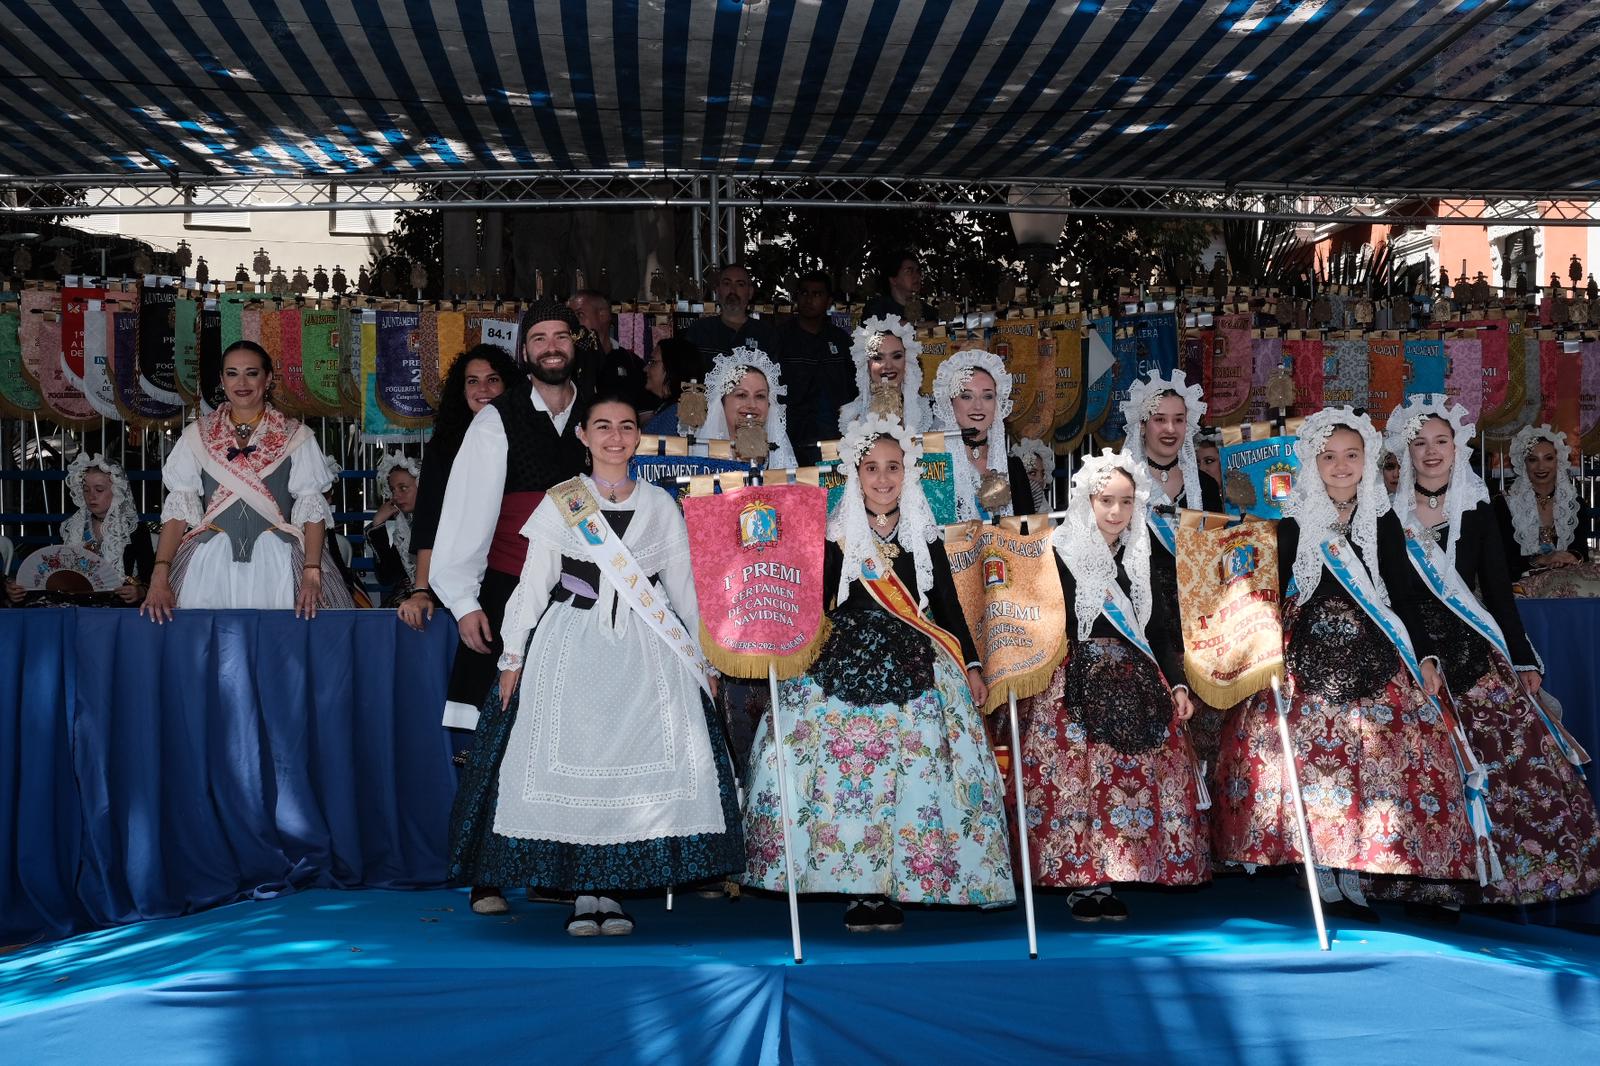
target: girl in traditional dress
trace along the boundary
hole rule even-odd
[[[893,417],[870,415],[848,427],[840,449],[846,488],[829,521],[823,575],[831,633],[810,673],[780,685],[780,738],[772,736],[770,715],[761,720],[753,747],[746,798],[747,884],[780,891],[786,887],[776,745],[781,742],[787,763],[797,891],[843,893],[852,898],[844,919],[850,931],[899,929],[903,902],[994,907],[1014,901],[1000,777],[978,710],[987,694],[940,536],[921,486],[918,441]]]
[[[417,554],[411,589],[397,607],[400,620],[420,632],[431,619],[437,602],[429,585],[431,558],[450,472],[471,420],[486,406],[509,389],[527,388],[526,376],[506,350],[491,344],[479,344],[461,354],[446,372],[432,434],[423,452],[411,532],[411,545]],[[465,658],[476,654],[462,641],[457,647],[456,660],[466,669]],[[501,621],[497,604],[489,622],[493,628]]]
[[[60,533],[64,545],[77,548],[91,556],[104,559],[122,573],[124,581],[112,594],[120,604],[136,605],[143,599],[151,578],[155,557],[148,529],[140,523],[127,478],[121,467],[99,454],[92,456],[83,451],[67,469],[68,492],[77,509],[61,524]]]
[[[1195,706],[1183,677],[1173,556],[1153,549],[1147,511],[1151,488],[1145,469],[1132,455],[1106,452],[1086,460],[1072,480],[1066,519],[1052,538],[1067,607],[1069,655],[1044,692],[1028,701],[1021,767],[1034,883],[1071,889],[1072,915],[1082,921],[1126,919],[1127,907],[1113,892],[1115,883],[1196,884],[1210,879],[1210,863],[1202,807],[1204,790],[1184,723]]]
[[[1511,440],[1509,458],[1517,478],[1495,504],[1513,567],[1513,579],[1535,571],[1560,570],[1578,566],[1589,559],[1588,540],[1593,531],[1593,518],[1580,500],[1571,471],[1571,455],[1566,435],[1545,424],[1524,427]]]
[[[884,385],[896,386],[899,394],[900,421],[911,434],[923,433],[933,422],[929,400],[921,395],[922,373],[920,362],[922,346],[911,326],[897,316],[868,318],[852,334],[852,355],[856,368],[857,398],[840,407],[838,418],[840,427],[846,427],[868,414],[872,409],[873,390]]]
[[[1515,604],[1507,558],[1485,484],[1469,463],[1474,428],[1465,409],[1437,396],[1413,396],[1389,417],[1388,448],[1400,461],[1399,489],[1393,506],[1406,535],[1409,560],[1429,593],[1419,602],[1419,615],[1439,652],[1452,703],[1473,750],[1488,772],[1488,805],[1496,865],[1489,885],[1434,885],[1407,880],[1380,882],[1376,895],[1445,905],[1448,920],[1464,901],[1528,903],[1586,894],[1600,887],[1600,836],[1593,799],[1577,767],[1585,755],[1563,728],[1536,703],[1544,666],[1527,638]]]
[[[958,434],[961,439],[951,442],[958,520],[987,519],[995,515],[1032,514],[1036,506],[1023,462],[1008,453],[1004,421],[1012,412],[1012,379],[999,356],[981,350],[963,351],[945,360],[936,371],[934,387],[934,428]]]
[[[1451,724],[1435,699],[1442,681],[1431,637],[1419,618],[1420,583],[1407,560],[1404,533],[1390,506],[1377,465],[1383,441],[1366,416],[1343,407],[1323,409],[1306,419],[1295,446],[1300,470],[1276,532],[1285,639],[1284,693],[1321,894],[1334,916],[1376,922],[1360,886],[1360,871],[1463,881],[1475,879],[1480,866],[1463,778],[1470,756],[1455,744]],[[1225,722],[1213,794],[1213,851],[1224,860],[1271,865],[1302,862],[1272,695],[1268,691],[1232,710]]]
[[[1207,409],[1200,384],[1188,384],[1184,370],[1175,370],[1166,375],[1155,369],[1135,380],[1120,408],[1126,424],[1125,449],[1136,464],[1142,465],[1150,481],[1150,501],[1143,514],[1152,535],[1152,551],[1163,558],[1158,562],[1163,573],[1176,570],[1177,507],[1222,514],[1225,508],[1219,483],[1199,470],[1197,443],[1201,420]],[[1215,764],[1224,710],[1196,701],[1188,726],[1196,756],[1206,768]],[[1181,672],[1173,680],[1182,681]]]
[[[270,402],[272,364],[265,350],[252,341],[237,341],[223,353],[221,379],[225,401],[214,411],[189,424],[168,456],[162,474],[167,493],[151,585],[141,611],[160,623],[170,619],[173,607],[294,609],[298,617],[313,617],[318,608],[351,608],[350,594],[326,558],[326,528],[332,516],[324,494],[332,483],[323,455],[310,428],[282,414]]]
[[[701,440],[730,440],[741,425],[751,423],[764,426],[770,454],[764,465],[777,469],[792,469],[798,464],[787,433],[785,408],[782,398],[786,395],[779,368],[768,355],[752,344],[747,343],[716,359],[706,381],[708,408],[706,424],[694,433]],[[680,424],[679,434],[689,434],[691,428]]]
[[[408,599],[417,576],[417,552],[412,548],[413,514],[416,504],[420,469],[416,460],[397,453],[386,452],[377,467],[376,477],[382,502],[366,530],[366,545],[375,562],[379,583],[389,589],[382,606],[395,608]]]
[[[577,895],[566,929],[573,936],[626,935],[634,925],[618,901],[622,893],[718,878],[742,867],[743,848],[733,773],[708,697],[711,682],[698,645],[699,620],[685,522],[670,494],[627,474],[640,435],[636,409],[625,399],[596,400],[582,415],[578,434],[591,458],[592,472],[551,488],[522,529],[530,544],[518,585],[506,610],[500,685],[484,707],[451,815],[451,877],[472,886],[533,885]]]

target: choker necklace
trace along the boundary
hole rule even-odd
[[[630,483],[630,479],[626,476],[622,479],[613,482],[591,473],[590,477],[597,485],[604,486],[609,502],[618,502],[617,489]]]
[[[988,435],[985,435],[981,440],[974,437],[965,441],[968,447],[973,461],[978,459],[980,451],[989,444]]]
[[[1177,466],[1181,457],[1176,457],[1168,463],[1164,464],[1159,463],[1146,456],[1145,460],[1148,466],[1156,470],[1164,472],[1169,472]]]
[[[897,506],[890,511],[872,516],[876,532],[887,528],[891,522],[900,513],[900,508]]]
[[[1430,510],[1438,510],[1439,501],[1449,490],[1450,486],[1448,482],[1439,489],[1430,491],[1419,484],[1413,485],[1416,493],[1427,498]]]
[[[1536,489],[1533,492],[1536,502],[1541,505],[1553,502],[1556,494],[1553,489],[1548,495],[1539,493]]]

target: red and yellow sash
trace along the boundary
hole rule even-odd
[[[922,616],[917,607],[916,597],[909,591],[901,579],[891,571],[884,578],[872,579],[862,578],[860,582],[879,605],[891,614],[934,641],[935,645],[948,654],[961,674],[965,675],[966,668],[960,643],[952,634]]]

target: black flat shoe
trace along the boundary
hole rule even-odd
[[[600,921],[603,916],[597,912],[587,912],[580,914],[575,911],[566,921],[565,926],[568,935],[576,937],[592,937],[600,935],[602,931]]]
[[[873,927],[876,931],[891,932],[898,932],[903,928],[904,917],[902,908],[890,901],[883,901],[878,903],[874,910],[875,923]]]
[[[851,902],[844,916],[844,923],[848,931],[854,933],[865,933],[875,931],[879,920],[875,901],[858,899]]]
[[[1126,920],[1129,914],[1128,908],[1122,900],[1114,894],[1096,896],[1102,919],[1110,921],[1121,921]]]
[[[1084,895],[1073,902],[1071,908],[1071,915],[1075,920],[1083,922],[1099,922],[1102,918],[1102,898],[1094,895]]]
[[[476,914],[492,916],[506,914],[509,909],[508,904],[498,887],[482,886],[472,888],[469,899],[471,911]]]

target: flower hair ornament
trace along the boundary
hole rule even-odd
[[[66,479],[69,495],[76,509],[61,525],[59,531],[64,545],[81,549],[92,536],[92,517],[85,501],[84,490],[85,475],[91,470],[99,470],[110,478],[112,486],[112,501],[102,522],[98,554],[120,570],[123,563],[123,555],[139,522],[138,512],[132,500],[129,482],[122,468],[101,454],[90,455],[82,451],[68,467]]]
[[[840,444],[840,470],[846,479],[843,494],[827,521],[827,537],[840,545],[845,556],[835,603],[843,603],[854,580],[862,574],[865,562],[884,559],[878,547],[882,539],[873,531],[859,480],[859,467],[868,450],[880,439],[891,438],[903,449],[903,482],[899,505],[899,521],[891,542],[913,556],[919,607],[925,608],[933,579],[928,544],[942,534],[923,491],[920,462],[923,450],[917,436],[906,430],[897,418],[881,415],[868,415],[847,426]]]
[[[877,354],[885,337],[891,335],[899,339],[905,349],[905,366],[902,376],[902,420],[909,431],[915,433],[923,431],[931,420],[927,399],[921,396],[922,374],[920,359],[923,349],[913,327],[897,316],[875,316],[865,320],[853,333],[851,353],[856,369],[857,398],[842,407],[839,413],[840,426],[855,422],[870,410],[873,390],[869,366],[871,357]]]
[[[408,457],[398,452],[385,452],[376,469],[376,477],[380,498],[386,500],[390,499],[392,492],[389,481],[389,474],[398,469],[408,472],[415,479],[420,480],[420,466],[416,459]]]
[[[1142,376],[1131,385],[1128,397],[1120,406],[1127,428],[1125,445],[1136,461],[1147,464],[1143,428],[1167,394],[1175,394],[1185,403],[1186,425],[1177,460],[1182,478],[1184,503],[1195,510],[1203,507],[1195,445],[1201,418],[1208,409],[1200,383],[1188,384],[1184,370],[1175,370],[1166,375],[1154,370]]]
[[[766,465],[774,469],[790,469],[797,465],[787,431],[784,399],[787,391],[781,380],[781,372],[776,363],[758,347],[748,342],[717,358],[706,378],[708,409],[705,423],[697,435],[707,440],[730,440],[732,436],[722,401],[735,390],[745,374],[752,371],[761,374],[767,382],[769,404],[765,427],[768,443],[775,446]],[[680,424],[680,433],[688,432]]]
[[[1426,524],[1424,515],[1418,513],[1415,504],[1415,471],[1409,446],[1429,419],[1438,418],[1450,426],[1455,446],[1455,459],[1447,482],[1446,513],[1448,528],[1445,550],[1447,568],[1453,569],[1463,514],[1480,503],[1487,503],[1490,497],[1487,487],[1471,466],[1470,459],[1475,428],[1466,409],[1437,394],[1421,394],[1410,397],[1389,416],[1385,441],[1388,452],[1395,456],[1400,465],[1400,479],[1392,503],[1403,525],[1417,525],[1419,533]]]
[[[1506,491],[1516,541],[1523,555],[1534,556],[1540,554],[1541,541],[1538,502],[1526,469],[1529,452],[1538,443],[1547,442],[1554,448],[1557,467],[1552,511],[1556,550],[1564,550],[1571,545],[1576,534],[1581,505],[1573,479],[1570,474],[1571,452],[1566,435],[1547,424],[1523,427],[1511,440],[1510,461],[1517,478]]]
[[[968,386],[976,371],[982,370],[994,380],[996,391],[996,414],[988,433],[987,472],[994,472],[1003,477],[1008,475],[1009,452],[1006,441],[1005,420],[1012,412],[1012,379],[999,356],[980,350],[969,350],[952,355],[939,366],[934,379],[934,427],[943,431],[960,433],[951,401]],[[966,448],[958,441],[951,447],[958,521],[982,517],[977,508],[977,497],[985,471],[976,470]]]
[[[1077,620],[1079,640],[1088,638],[1108,596],[1117,585],[1116,550],[1123,552],[1123,566],[1129,578],[1134,624],[1142,633],[1153,611],[1149,564],[1151,545],[1147,516],[1151,487],[1147,471],[1129,453],[1106,450],[1083,460],[1071,481],[1065,519],[1052,536],[1052,545],[1073,575],[1076,588],[1072,609]],[[1125,474],[1134,486],[1135,507],[1114,548],[1107,544],[1096,523],[1092,502],[1116,472]]]
[[[1323,574],[1322,544],[1344,537],[1360,549],[1363,564],[1381,601],[1388,604],[1388,594],[1377,565],[1377,519],[1392,508],[1378,465],[1384,442],[1368,416],[1347,407],[1323,408],[1305,419],[1295,442],[1295,453],[1300,469],[1283,510],[1284,516],[1294,518],[1301,530],[1292,570],[1299,604],[1308,603]],[[1341,525],[1335,505],[1317,473],[1316,459],[1334,431],[1342,428],[1356,432],[1364,442],[1364,470],[1356,493],[1356,508],[1348,531]]]

